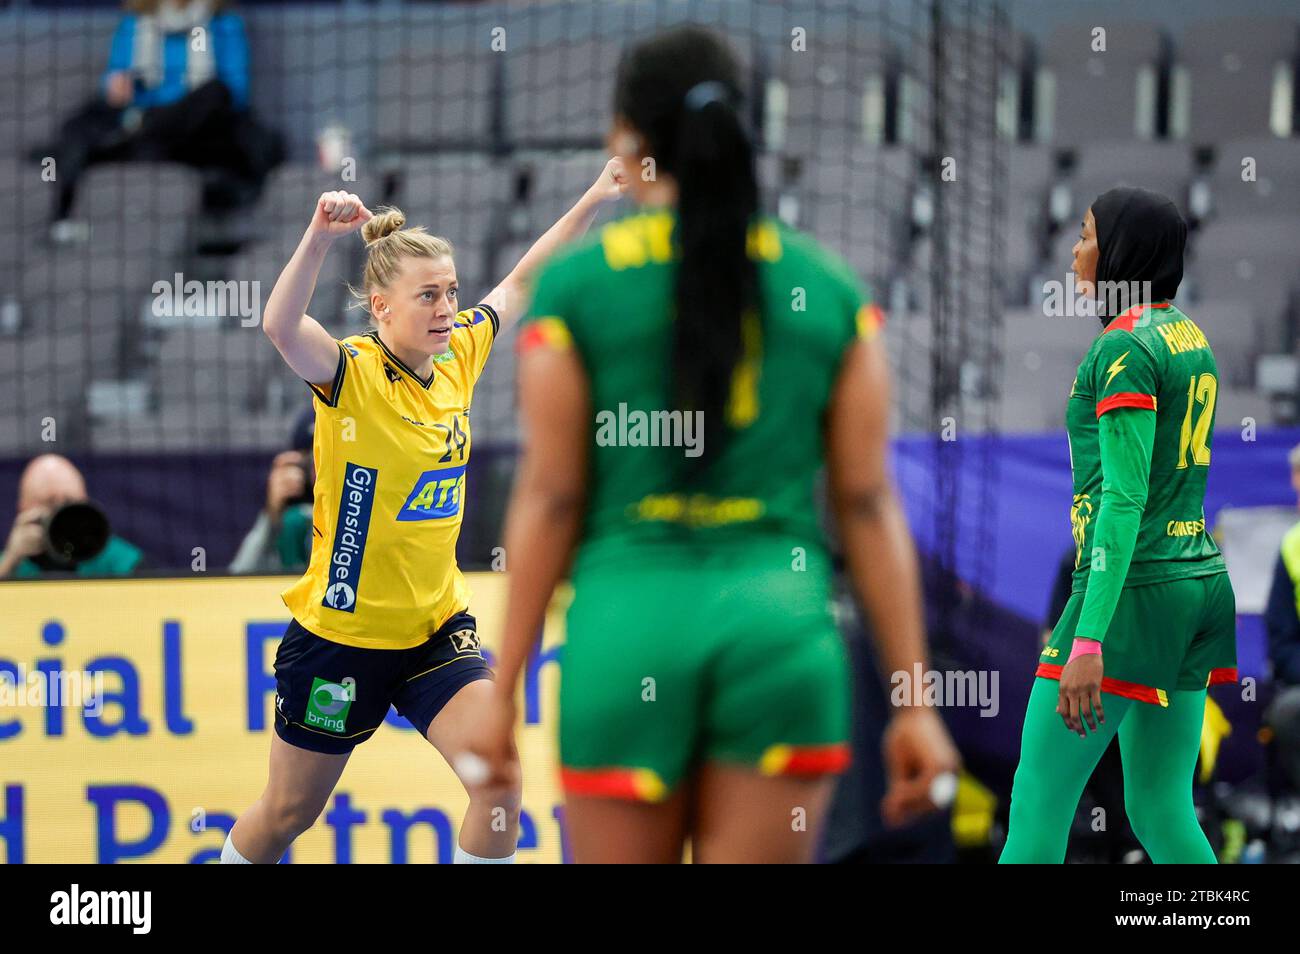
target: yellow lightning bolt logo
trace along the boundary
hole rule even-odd
[[[1107,369],[1108,374],[1106,385],[1107,387],[1113,379],[1118,373],[1126,368],[1123,362],[1130,352],[1126,351],[1123,355],[1119,356]]]

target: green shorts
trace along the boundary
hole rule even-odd
[[[595,567],[574,572],[574,596],[567,619],[560,697],[560,756],[564,787],[569,794],[657,801],[665,798],[703,762],[718,761],[749,765],[766,774],[817,775],[841,771],[848,763],[849,680],[845,648],[832,616],[829,567],[792,568],[791,547],[772,545],[739,553],[605,560]]]
[[[1200,690],[1212,685],[1237,681],[1235,598],[1226,572],[1206,576],[1153,583],[1123,589],[1103,643],[1104,676],[1101,691],[1149,703],[1167,706],[1167,693],[1172,690]],[[1085,594],[1077,591],[1071,595],[1040,658],[1037,675],[1058,680],[1071,650]]]

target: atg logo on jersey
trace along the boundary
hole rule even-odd
[[[361,570],[377,479],[377,468],[369,468],[349,462],[346,465],[332,552],[328,569],[327,586],[321,605],[344,612],[355,612]]]
[[[414,521],[452,517],[460,512],[461,502],[466,465],[458,467],[427,471],[420,476],[398,515],[398,521]]]

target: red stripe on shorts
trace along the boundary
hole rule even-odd
[[[1102,692],[1151,704],[1164,705],[1160,696],[1160,690],[1139,684],[1103,676],[1101,687]],[[1056,664],[1040,663],[1036,672],[1036,676],[1059,680],[1064,667]]]

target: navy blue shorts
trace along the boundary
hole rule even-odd
[[[275,730],[284,741],[299,748],[327,754],[345,754],[374,734],[392,705],[424,735],[433,719],[460,688],[471,682],[493,676],[482,654],[474,617],[464,611],[452,617],[421,646],[401,650],[362,648],[336,643],[306,631],[295,619],[290,622],[279,646],[274,665],[277,686]]]

